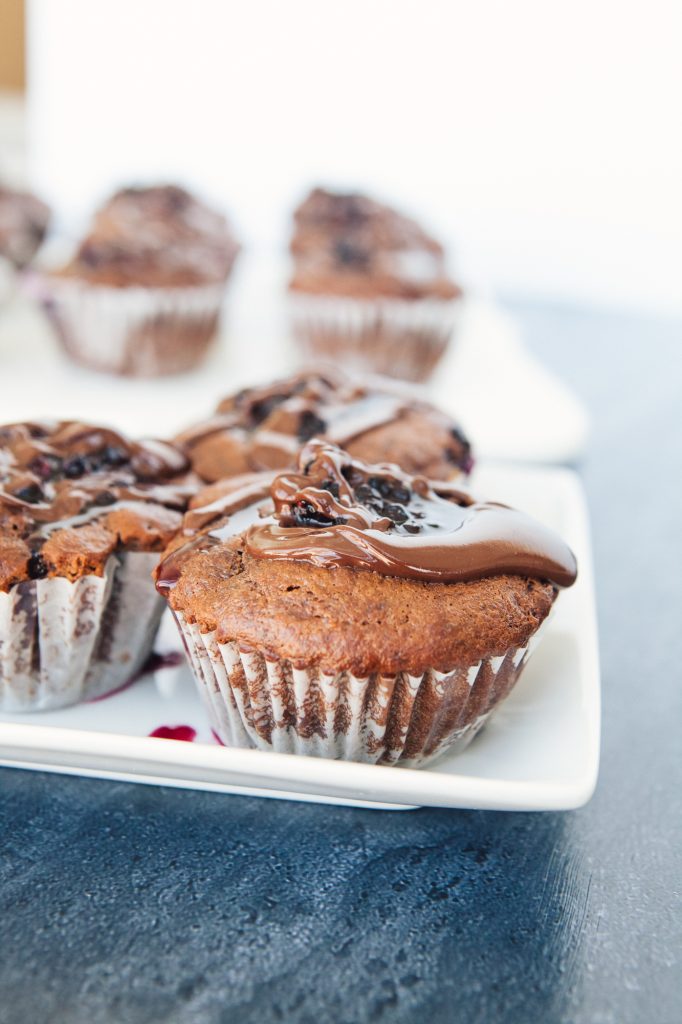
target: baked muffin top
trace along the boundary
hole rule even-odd
[[[48,206],[31,193],[16,190],[0,185],[0,254],[20,269],[27,265],[33,257],[44,239],[50,217],[50,211]]]
[[[185,456],[171,445],[156,441],[132,442],[109,428],[74,422],[32,422],[0,426],[0,592],[26,580],[57,576],[74,579],[86,574],[101,575],[108,556],[117,550],[162,551],[180,525],[183,511],[194,488]]]
[[[346,670],[360,677],[370,673],[421,672],[431,667],[444,671],[523,646],[548,614],[559,587],[570,586],[577,576],[574,555],[554,533],[522,513],[501,505],[478,501],[454,487],[405,474],[394,465],[365,465],[334,446],[314,440],[301,453],[298,472],[254,475],[218,484],[194,498],[182,529],[157,568],[157,586],[175,610],[223,643],[235,640],[244,651],[255,648],[302,665],[315,664],[330,672]]]
[[[167,287],[222,282],[228,277],[239,248],[223,215],[211,209],[184,189],[173,184],[143,188],[131,187],[118,191],[95,214],[88,235],[84,238],[71,262],[61,273],[107,286],[124,287],[128,286]]]
[[[349,454],[366,460],[397,462],[409,473],[420,473],[438,479],[447,479],[472,468],[471,446],[459,426],[442,412],[385,383],[355,381],[336,370],[313,368],[267,385],[245,389],[221,401],[213,417],[181,433],[176,440],[187,452],[197,473],[208,483],[235,474],[294,466],[300,447],[314,436],[325,438],[344,447]]]
[[[290,246],[295,265],[290,285],[291,291],[361,298],[376,297],[453,299],[462,293],[446,273],[443,247],[414,221],[389,207],[361,194],[343,194],[315,188],[294,213],[294,231]]]

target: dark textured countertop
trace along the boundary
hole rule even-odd
[[[590,805],[574,813],[537,815],[426,810],[386,813],[225,796],[0,770],[0,1023],[33,1024],[298,1022],[460,1022],[468,1024],[676,1024],[682,1017],[680,879],[682,875],[682,671],[679,651],[682,615],[682,323],[517,303],[512,305],[534,350],[565,376],[590,407],[595,423],[590,451],[583,468],[593,519],[603,667],[603,754],[599,787]]]

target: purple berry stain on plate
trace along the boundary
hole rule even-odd
[[[194,728],[188,725],[183,725],[171,726],[163,725],[158,727],[149,734],[150,737],[170,739],[187,742],[192,742],[196,739],[197,732]]]

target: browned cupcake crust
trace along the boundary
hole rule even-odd
[[[390,466],[367,466],[330,445],[314,442],[300,454],[300,474],[264,475],[216,485],[206,496],[198,495],[185,519],[183,532],[157,568],[157,587],[187,622],[215,635],[218,643],[236,642],[240,648],[334,674],[345,670],[360,678],[371,674],[422,673],[431,668],[445,672],[525,646],[548,614],[558,591],[550,576],[569,586],[575,576],[575,559],[559,539],[532,520],[502,506],[476,503],[466,494],[407,475]]]
[[[243,650],[251,648],[332,673],[347,671],[360,678],[372,673],[391,674],[404,671],[417,675],[431,668],[446,672],[456,665],[470,665],[484,657],[504,654],[510,648],[523,646],[547,616],[557,593],[551,584],[509,575],[462,584],[425,583],[383,576],[348,568],[322,569],[295,562],[267,563],[253,558],[235,543],[197,553],[169,597],[171,606],[204,632],[217,631],[217,642],[236,641]]]
[[[224,217],[178,186],[165,185],[146,188],[131,187],[120,190],[95,214],[91,228],[72,260],[60,273],[65,276],[74,277],[96,284],[117,287],[135,286],[158,287],[188,286],[223,282],[229,276],[239,248]]]
[[[246,389],[221,401],[213,418],[181,433],[176,440],[186,451],[196,472],[209,483],[231,475],[294,466],[299,449],[313,436],[326,438],[343,446],[350,455],[371,462],[395,462],[409,473],[422,474],[435,479],[448,479],[471,470],[473,463],[470,444],[460,427],[451,419],[433,407],[385,385],[353,381],[338,371],[312,369],[268,385]]]
[[[428,298],[455,299],[462,291],[446,274],[443,247],[415,222],[389,207],[361,194],[340,194],[317,188],[310,193],[294,214],[294,232],[290,247],[295,268],[289,287],[294,292],[361,298],[389,297],[405,299]]]
[[[0,427],[0,592],[22,581],[57,576],[73,580],[85,574],[101,575],[107,558],[117,550],[148,551],[162,550],[178,528],[195,480],[181,451],[162,442],[132,442],[109,428],[68,421],[20,423]]]
[[[50,217],[49,207],[35,196],[29,193],[0,186],[0,255],[10,261],[16,268],[21,269],[30,262],[44,239]]]

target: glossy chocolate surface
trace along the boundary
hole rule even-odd
[[[184,560],[195,550],[226,541],[243,532],[245,549],[252,557],[303,561],[319,567],[347,566],[388,575],[428,581],[461,582],[508,573],[548,580],[560,587],[571,586],[577,575],[574,555],[558,536],[525,514],[499,504],[475,501],[469,494],[448,485],[432,484],[422,477],[409,477],[394,466],[370,466],[351,458],[339,448],[316,440],[309,443],[299,457],[300,472],[248,478],[220,499],[189,514],[185,522],[186,543],[162,562],[157,585],[167,591],[179,578]]]

